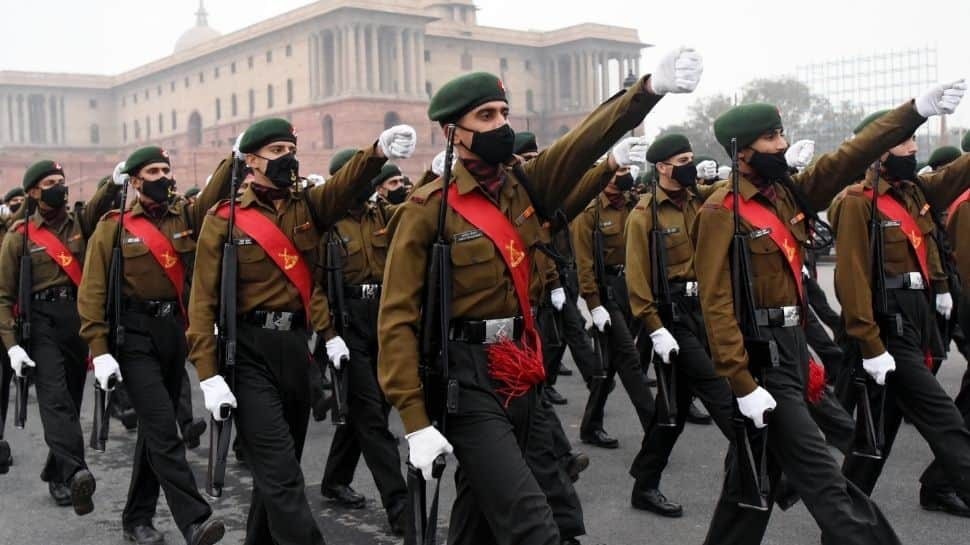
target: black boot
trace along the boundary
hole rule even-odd
[[[73,505],[75,513],[80,516],[85,515],[93,511],[94,507],[92,498],[96,488],[96,482],[92,474],[86,469],[80,469],[70,480],[70,487],[71,501]]]
[[[9,469],[13,464],[12,454],[8,441],[0,439],[0,474],[4,474],[8,473]]]
[[[636,509],[650,511],[662,516],[674,518],[683,516],[683,509],[681,505],[669,500],[656,488],[641,488],[635,485],[631,498],[631,504]]]
[[[941,511],[952,515],[964,517],[970,517],[970,508],[953,490],[942,490],[932,491],[922,487],[920,491],[920,504],[923,509],[931,511]]]
[[[564,405],[568,403],[568,400],[551,385],[546,385],[543,390],[543,394],[546,400],[551,403],[557,405]]]
[[[190,525],[184,533],[184,535],[187,545],[212,545],[220,541],[223,537],[225,533],[225,528],[223,522],[219,519],[210,518],[204,522]]]
[[[137,545],[161,545],[165,542],[163,534],[162,534],[150,524],[138,524],[123,529],[123,535],[126,540],[134,542]]]
[[[321,494],[326,498],[334,502],[343,507],[354,509],[360,509],[366,506],[366,498],[362,495],[358,493],[348,485],[327,485],[321,482]]]

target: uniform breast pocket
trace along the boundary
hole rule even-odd
[[[623,235],[623,227],[621,223],[613,220],[603,220],[600,224],[600,231],[602,231],[606,263],[613,265],[615,260],[610,260],[611,256],[619,250],[624,247]]]
[[[454,284],[454,292],[456,296],[472,293],[483,289],[492,287],[499,279],[498,261],[502,258],[496,255],[496,250],[491,240],[483,236],[472,240],[454,243],[451,249],[452,264],[454,268],[452,276]]]
[[[266,282],[267,275],[271,274],[271,269],[275,266],[269,259],[264,249],[254,242],[238,246],[238,255],[239,263],[238,274],[240,282]]]
[[[356,238],[352,238],[349,240],[345,240],[343,246],[343,261],[344,269],[348,271],[360,271],[366,266],[366,257],[363,251],[363,245],[361,240]]]
[[[387,235],[382,232],[380,233],[376,233],[371,237],[371,241],[374,251],[374,258],[376,262],[375,264],[379,270],[383,270],[385,264],[388,245]]]
[[[899,271],[908,266],[910,262],[909,255],[909,240],[905,232],[900,227],[894,226],[884,228],[884,259],[888,268]]]
[[[682,229],[676,233],[668,234],[665,238],[667,253],[667,263],[668,267],[674,267],[689,262],[692,257],[692,247],[689,238]]]
[[[765,282],[773,283],[787,271],[783,268],[787,266],[781,254],[780,250],[768,234],[765,234],[750,240],[749,245],[751,256],[753,271],[759,279],[763,278]]]
[[[144,278],[144,275],[149,274],[157,270],[155,266],[155,261],[148,248],[144,243],[138,242],[126,242],[122,248],[122,254],[124,258],[124,272],[126,277],[134,279],[139,278]]]

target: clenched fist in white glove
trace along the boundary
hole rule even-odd
[[[766,390],[759,386],[752,392],[745,396],[737,398],[737,402],[741,413],[746,417],[752,420],[756,428],[763,428],[767,425],[764,420],[765,414],[775,409],[777,404],[772,395]]]
[[[237,408],[237,401],[224,379],[220,374],[200,382],[200,387],[203,393],[205,407],[212,415],[216,421],[223,421],[220,409],[223,405],[227,404],[234,409]]]
[[[875,381],[879,385],[884,385],[886,380],[887,375],[891,372],[895,371],[896,365],[893,356],[886,351],[881,354],[873,358],[863,358],[863,365],[864,369]]]
[[[679,345],[676,340],[664,326],[648,334],[653,344],[653,351],[660,356],[664,363],[670,363],[671,357],[676,355],[679,351]]]
[[[99,386],[104,390],[108,390],[109,379],[114,375],[119,382],[123,380],[121,373],[120,366],[116,359],[111,354],[107,353],[93,358],[93,362],[95,378]]]
[[[960,79],[952,82],[940,84],[932,88],[926,93],[915,100],[915,110],[922,116],[926,118],[937,115],[945,115],[952,114],[960,103],[967,89],[967,85],[964,79]]]
[[[791,145],[785,153],[785,158],[789,167],[799,170],[803,169],[808,166],[814,156],[815,148],[815,142],[812,140],[800,140]]]
[[[408,125],[398,125],[383,131],[379,138],[378,143],[379,148],[383,155],[389,159],[396,160],[409,158],[414,152],[416,145],[416,133],[414,128]]]
[[[953,300],[950,293],[941,293],[936,295],[935,300],[936,311],[949,321],[953,307]]]
[[[731,174],[732,170],[731,166],[722,166],[718,168],[718,179],[722,180],[726,180],[730,179]]]
[[[431,167],[431,171],[438,176],[442,176],[444,173],[446,151],[442,151],[436,155],[432,161]],[[452,165],[453,167],[457,160],[457,156],[453,154]]]
[[[18,345],[15,345],[8,349],[8,354],[11,366],[17,377],[23,377],[23,367],[36,367],[35,363],[28,355],[25,350]]]
[[[439,431],[431,425],[406,435],[409,447],[409,462],[421,471],[426,481],[433,478],[432,471],[434,462],[439,455],[453,453],[453,447]]]
[[[718,178],[718,166],[716,162],[712,160],[705,160],[698,163],[696,167],[697,171],[697,178],[708,180],[713,180]]]
[[[595,327],[601,332],[605,332],[605,328],[607,325],[611,325],[611,321],[609,313],[602,305],[592,308],[591,315]]]
[[[342,338],[339,336],[335,336],[335,337],[327,341],[325,345],[328,358],[333,364],[336,369],[340,370],[344,361],[349,360],[350,354],[349,349]]]
[[[555,289],[550,292],[550,296],[551,302],[553,306],[557,311],[561,311],[563,307],[566,300],[565,290],[561,287]]]
[[[916,173],[919,175],[922,175],[927,174],[933,172],[933,167],[929,165],[926,165]]]
[[[114,168],[112,176],[112,181],[116,186],[121,186],[129,180],[129,175],[124,172],[126,165],[126,161],[120,161]]]
[[[619,168],[623,168],[646,163],[647,143],[645,137],[629,137],[624,139],[615,145],[611,153],[615,162]]]
[[[695,91],[703,72],[703,61],[701,55],[692,49],[682,46],[667,53],[662,57],[656,69],[650,76],[650,85],[654,94],[661,95],[669,93],[689,93]]]

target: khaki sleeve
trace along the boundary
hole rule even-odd
[[[89,238],[93,233],[100,219],[108,212],[114,208],[114,200],[116,195],[121,191],[121,187],[110,181],[99,188],[85,206],[79,218],[81,229],[84,237]],[[123,208],[126,203],[122,203]],[[128,189],[132,189],[130,185]]]
[[[337,336],[333,323],[325,281],[315,282],[313,291],[311,295],[310,306],[311,315],[310,319],[312,328],[318,332],[321,337],[325,342]]]
[[[970,187],[970,153],[966,153],[940,170],[921,175],[919,177],[923,187],[923,192],[927,201],[935,211],[941,212],[946,210],[954,200]]]
[[[927,245],[927,264],[929,269],[931,285],[935,294],[949,293],[948,278],[941,259],[940,248],[934,236],[923,237]]]
[[[579,215],[570,225],[570,231],[573,243],[577,272],[580,288],[580,294],[586,302],[590,311],[597,307],[602,305],[595,273],[593,234],[594,211],[589,209]],[[593,206],[600,206],[597,201]]]
[[[231,174],[233,160],[231,153],[229,158],[223,160],[216,169],[208,183],[198,195],[196,202],[187,205],[190,224],[193,230],[193,236],[197,237],[201,230],[201,226],[209,210],[222,200],[230,198]]]
[[[835,195],[846,186],[858,180],[860,174],[885,152],[897,145],[914,133],[926,120],[916,112],[912,101],[908,101],[870,124],[861,132],[853,138],[845,142],[833,152],[819,156],[816,162],[801,173],[793,177],[796,184],[800,186],[808,204],[818,211],[826,209]]]
[[[378,357],[378,376],[381,387],[388,399],[399,410],[407,434],[430,425],[419,375],[419,349],[418,338],[420,331],[422,299],[430,257],[429,249],[435,237],[438,205],[437,198],[425,203],[417,203],[412,200],[399,207],[388,225],[390,241],[385,270],[378,321],[379,348]]]
[[[374,144],[363,150],[359,151],[329,180],[325,184],[317,186],[309,190],[309,203],[314,209],[314,215],[316,220],[323,224],[316,226],[321,232],[325,232],[334,224],[346,215],[348,210],[358,196],[370,192],[370,181],[379,174],[386,160],[376,154]]]
[[[644,206],[649,207],[649,198],[644,198],[639,202],[646,203],[638,206],[629,214],[625,227],[626,261],[625,274],[632,314],[642,322],[648,334],[664,326],[659,316],[652,291],[652,270],[653,264],[650,253],[650,231],[653,225],[650,209],[640,209]]]
[[[956,260],[957,267],[965,297],[970,297],[970,204],[964,203],[957,207],[949,221],[948,229]]]
[[[735,315],[730,264],[730,252],[733,235],[733,214],[718,204],[704,204],[697,217],[697,243],[695,251],[695,270],[697,274],[700,299],[712,357],[718,374],[727,378],[735,395],[741,397],[754,391],[758,386],[748,369],[748,356],[744,347],[743,336]]]
[[[597,197],[609,183],[613,176],[614,172],[609,166],[609,161],[602,161],[599,165],[587,170],[578,184],[569,194],[563,202],[562,208],[569,222],[582,212],[586,205]]]
[[[222,253],[227,233],[227,222],[213,214],[208,214],[203,221],[196,248],[196,255],[188,309],[190,323],[187,334],[189,353],[188,358],[195,365],[200,381],[213,377],[219,372],[217,356],[217,340],[215,329],[219,314],[221,277]]]
[[[13,309],[18,297],[19,275],[19,261],[21,256],[23,235],[11,229],[4,238],[0,250],[0,338],[8,349],[17,344],[17,324]]]
[[[118,226],[117,222],[109,219],[102,219],[88,243],[82,279],[78,292],[77,304],[80,321],[80,336],[90,348],[92,358],[109,353],[109,326],[105,312],[107,297],[107,288],[113,248]]]

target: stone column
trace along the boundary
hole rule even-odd
[[[608,66],[609,58],[606,53],[602,53],[599,55],[600,65],[599,73],[600,71],[601,97],[600,102],[604,102],[609,96],[609,79]]]
[[[318,45],[319,37],[315,34],[311,34],[308,38],[308,75],[310,84],[309,89],[311,98],[318,98],[317,89],[318,85],[317,72],[318,62],[317,64]]]
[[[559,69],[559,56],[555,55],[552,60],[551,72],[552,70],[551,85],[552,89],[550,95],[550,109],[553,111],[558,111],[560,106],[560,95],[561,87]]]
[[[413,31],[414,52],[416,81],[416,95],[423,97],[426,95],[426,69],[424,57],[425,44],[424,39],[424,35],[422,31]]]
[[[415,75],[416,69],[414,64],[413,51],[413,30],[406,29],[402,31],[402,61],[406,95],[412,95],[416,94],[415,85]]]
[[[335,79],[334,94],[339,95],[343,93],[345,84],[345,79],[343,71],[344,67],[344,49],[342,28],[333,28],[334,60],[334,75]]]
[[[353,52],[355,47],[354,44],[354,34],[352,25],[346,25],[343,27],[344,47],[343,55],[344,65],[343,73],[344,77],[344,88],[346,95],[355,90],[354,82],[355,76],[353,68],[354,64]]]
[[[378,36],[377,38],[378,28],[376,25],[368,25],[370,33],[369,40],[370,45],[369,52],[367,57],[369,65],[370,81],[369,90],[376,95],[380,90],[379,61],[380,57],[378,51]]]
[[[353,24],[355,40],[355,63],[356,73],[354,81],[356,82],[356,88],[358,92],[366,91],[367,85],[366,48],[364,29],[362,25]]]
[[[588,105],[592,107],[600,102],[597,97],[596,74],[596,58],[598,54],[590,52],[588,56],[587,66],[588,78],[587,84],[588,94]]]
[[[398,94],[403,95],[407,94],[407,90],[405,85],[406,71],[404,49],[404,29],[397,29],[395,33],[395,72],[396,90]]]
[[[574,109],[580,105],[580,81],[579,77],[580,71],[580,61],[578,52],[571,54],[571,82],[572,86],[571,99],[571,107]]]

